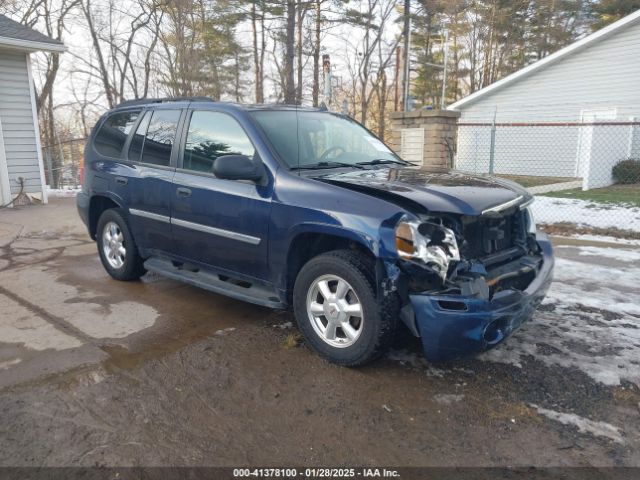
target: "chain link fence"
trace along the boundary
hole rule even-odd
[[[459,122],[456,153],[454,164],[456,169],[473,173],[494,175],[518,182],[536,196],[533,208],[537,222],[550,231],[564,230],[640,238],[640,121],[634,121],[528,122]]]
[[[493,175],[517,182],[525,187],[537,197],[533,207],[537,222],[550,232],[574,231],[636,238],[640,238],[640,121],[570,122],[459,122],[454,167],[459,170],[472,173]],[[72,190],[80,187],[79,171],[86,138],[73,138],[42,147],[47,184],[54,190]]]
[[[75,139],[62,140],[51,145],[43,145],[42,150],[45,172],[46,182],[50,189],[57,190],[72,190],[80,188],[80,163],[84,153],[86,138],[73,138]]]

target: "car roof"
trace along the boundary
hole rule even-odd
[[[117,111],[123,109],[128,109],[134,107],[176,107],[183,108],[188,106],[195,107],[193,106],[207,107],[218,106],[227,109],[246,111],[298,111],[321,112],[327,112],[326,107],[310,107],[286,104],[244,104],[232,102],[223,102],[215,101],[208,97],[179,97],[177,98],[165,98],[157,99],[149,98],[125,101],[113,108],[112,111]]]

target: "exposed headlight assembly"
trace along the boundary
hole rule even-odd
[[[528,206],[525,208],[527,220],[527,232],[533,234],[537,233],[536,232],[536,225],[532,210],[530,206]]]
[[[454,232],[450,229],[436,223],[413,221],[400,221],[396,227],[396,246],[398,254],[401,258],[422,263],[431,268],[443,281],[446,277],[450,262],[460,260],[460,255]]]

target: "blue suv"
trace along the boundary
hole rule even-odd
[[[328,361],[347,366],[363,365],[381,355],[402,325],[421,340],[427,359],[437,361],[482,351],[498,344],[532,315],[550,285],[554,260],[549,239],[536,229],[529,207],[532,197],[518,185],[502,179],[420,169],[395,155],[383,142],[351,118],[324,110],[291,106],[243,105],[214,102],[205,98],[127,101],[100,118],[85,148],[83,191],[77,197],[78,211],[97,247],[104,268],[116,280],[133,281],[150,271],[238,299],[273,308],[291,308],[308,344]]]

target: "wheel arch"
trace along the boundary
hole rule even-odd
[[[90,198],[88,223],[90,236],[94,241],[96,238],[96,233],[98,221],[103,212],[109,209],[116,208],[122,208],[122,204],[121,200],[108,195],[95,195]]]
[[[311,228],[301,229],[292,235],[288,244],[283,280],[287,303],[291,304],[294,282],[301,268],[311,259],[321,254],[336,250],[349,249],[358,251],[369,257],[374,263],[377,257],[375,245],[370,238],[347,229],[323,226],[322,228]]]

